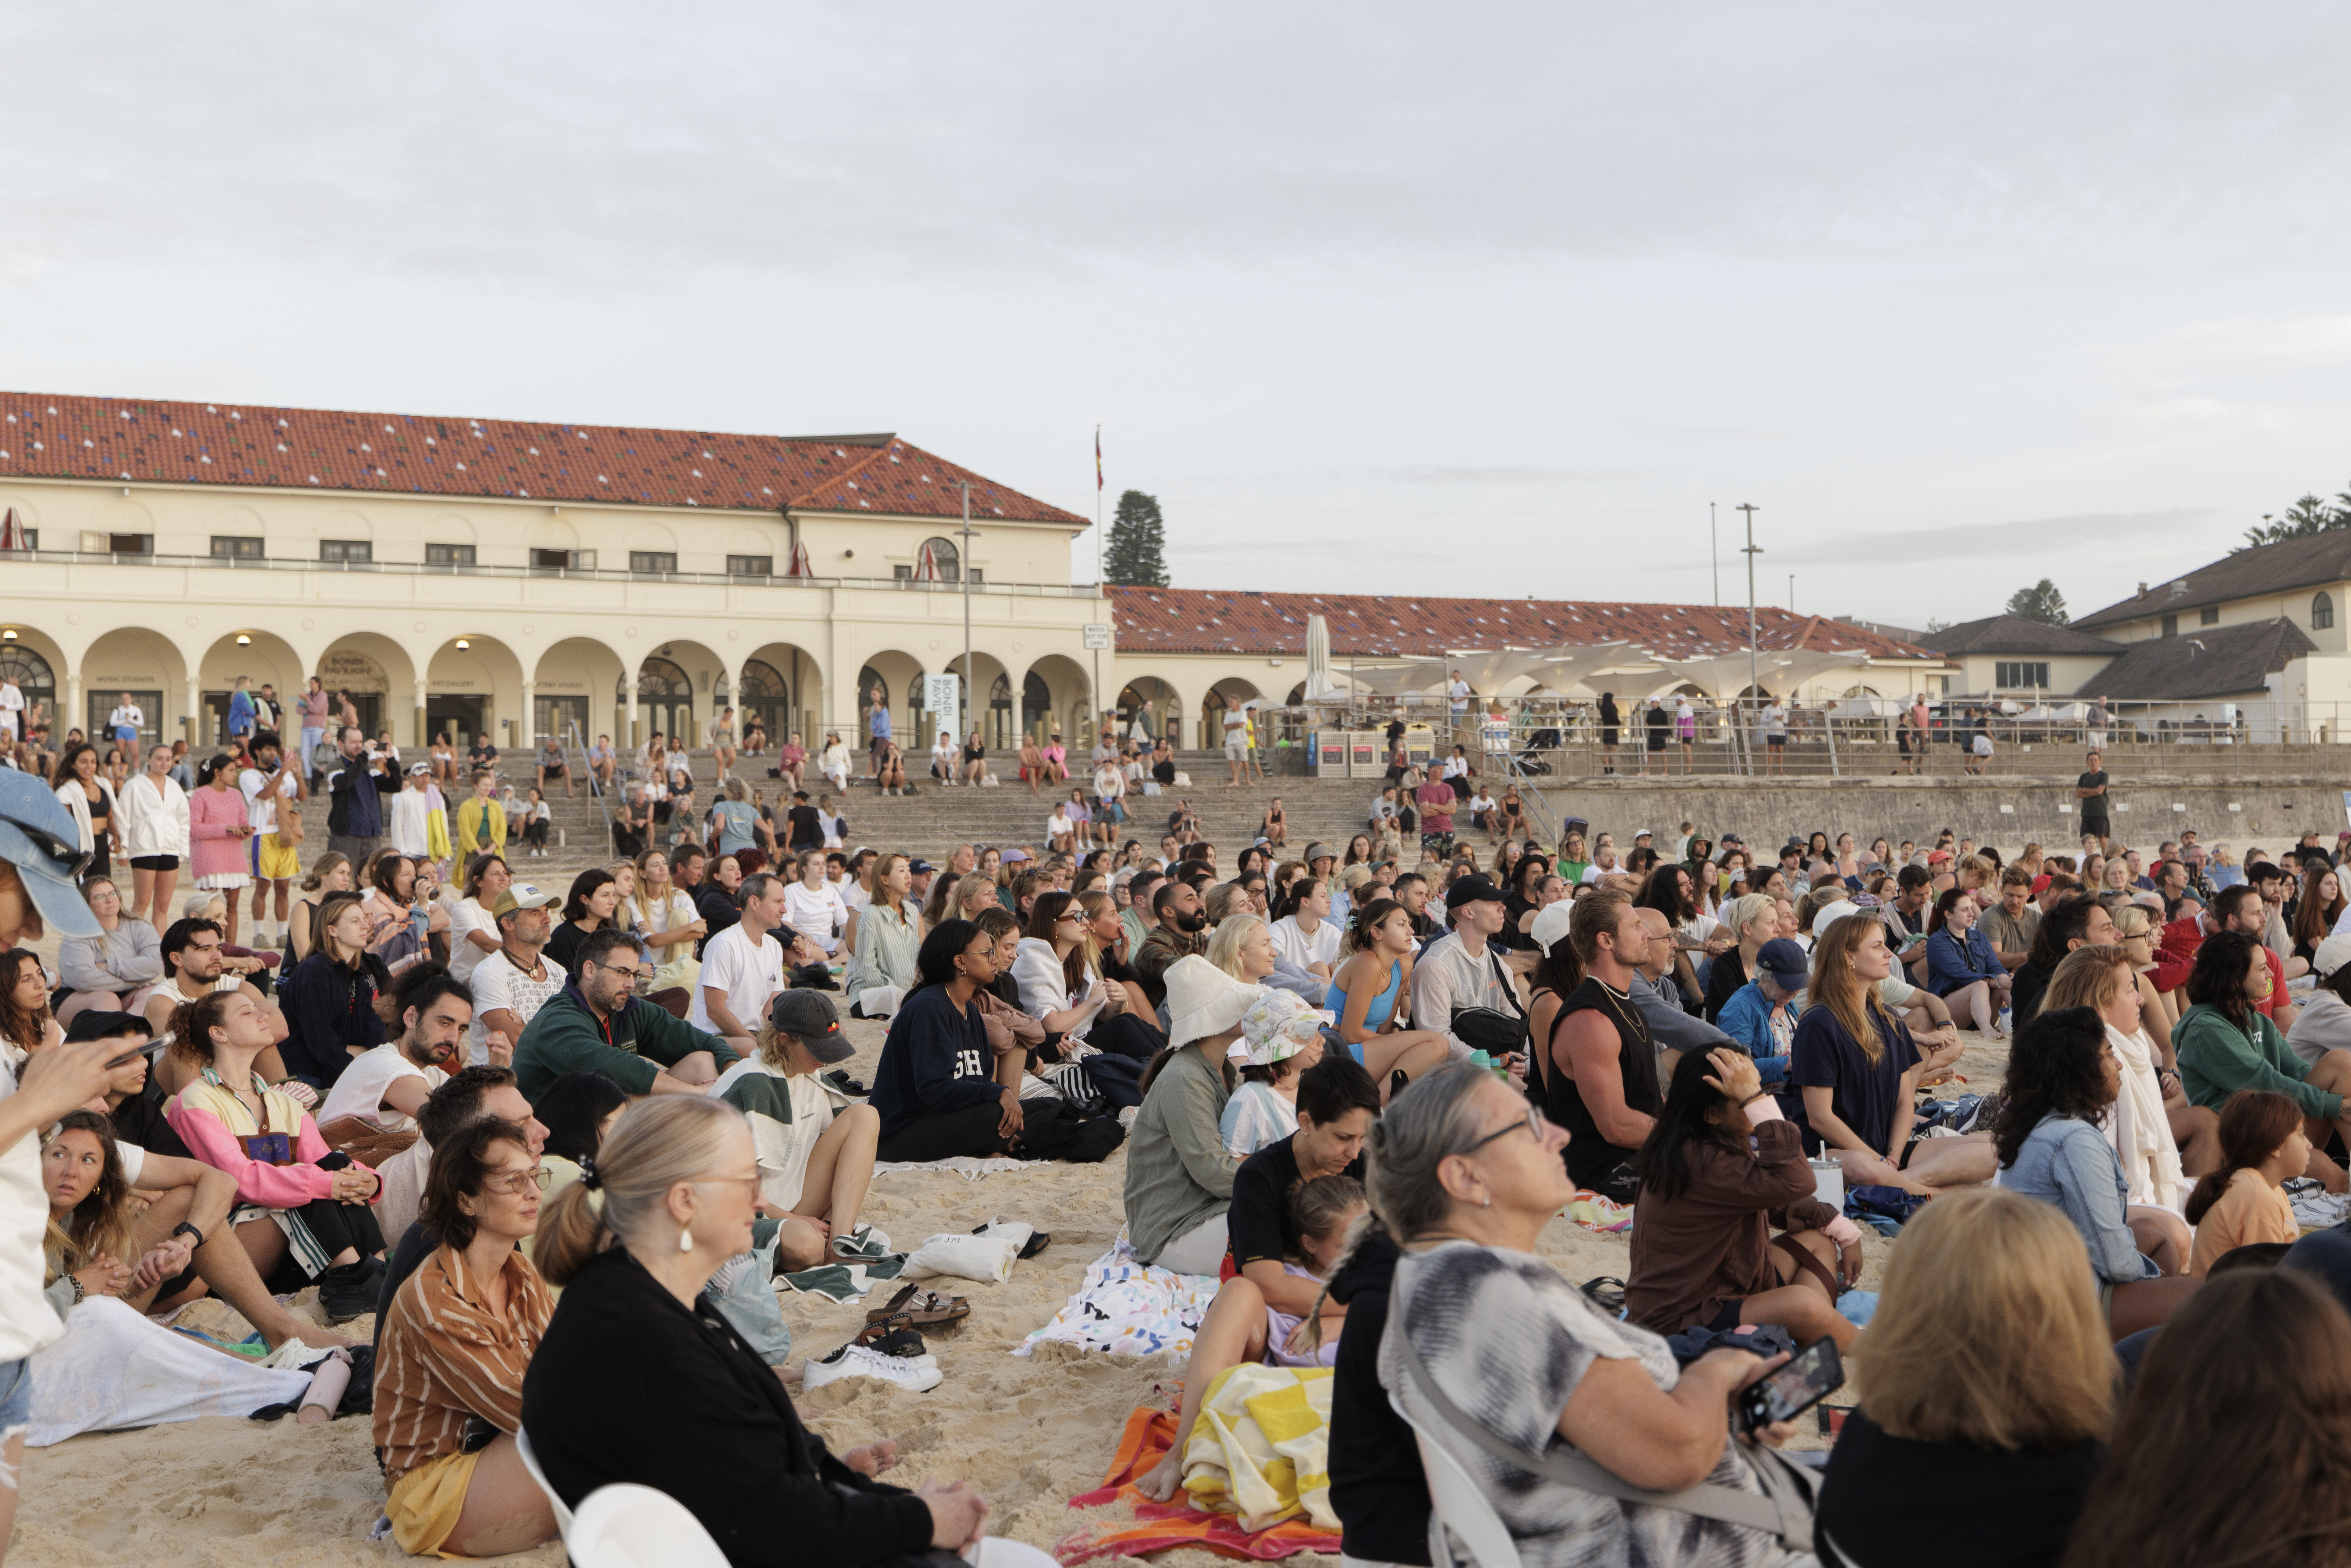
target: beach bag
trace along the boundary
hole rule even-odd
[[[1813,1552],[1819,1476],[1792,1463],[1767,1446],[1756,1444],[1746,1452],[1763,1491],[1761,1496],[1707,1482],[1669,1493],[1634,1486],[1569,1447],[1555,1447],[1541,1456],[1532,1456],[1499,1438],[1463,1413],[1438,1386],[1409,1335],[1397,1334],[1413,1383],[1454,1435],[1521,1470],[1572,1488],[1614,1499],[1739,1525],[1776,1537],[1784,1551],[1805,1553]]]

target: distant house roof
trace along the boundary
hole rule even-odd
[[[2123,653],[2076,691],[2077,697],[2110,696],[2122,701],[2220,699],[2262,693],[2266,675],[2283,670],[2291,660],[2314,651],[2316,647],[2294,622],[2281,617],[2272,621],[2209,627],[2129,643]]]
[[[0,476],[523,498],[534,500],[877,513],[945,518],[961,516],[961,482],[970,482],[972,517],[1085,526],[1088,519],[1008,488],[888,434],[795,437],[218,403],[0,392]]]
[[[1160,589],[1111,586],[1120,650],[1301,655],[1310,616],[1324,616],[1334,656],[1384,656],[1510,646],[1540,647],[1625,642],[1670,659],[1723,655],[1746,648],[1747,611],[1685,605]],[[1940,663],[1938,653],[1845,622],[1759,607],[1756,612],[1759,649],[1858,650],[1873,658]]]
[[[2150,585],[2147,591],[2073,622],[2074,626],[2085,630],[2239,600],[2315,587],[2351,577],[2351,530],[2330,531],[2238,551],[2179,578]]]
[[[1839,616],[1834,618],[1840,623],[1855,626],[1876,632],[1896,641],[1924,646],[1924,633],[1916,630],[1852,616]]]
[[[2005,613],[1921,633],[1918,642],[1948,655],[1977,654],[2113,655],[2124,653],[2126,644],[2076,631]]]

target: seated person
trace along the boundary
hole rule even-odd
[[[1649,1136],[1663,1099],[1657,1077],[1657,1048],[1641,1015],[1628,1005],[1635,967],[1655,960],[1659,947],[1672,951],[1629,897],[1604,888],[1578,899],[1571,917],[1570,939],[1585,970],[1585,978],[1562,1000],[1552,1025],[1542,1072],[1545,1109],[1569,1134],[1567,1171],[1578,1188],[1589,1188],[1620,1204],[1634,1197],[1633,1156]]]
[[[505,1120],[523,1129],[526,1145],[535,1160],[542,1164],[548,1130],[517,1090],[511,1069],[484,1066],[465,1068],[434,1091],[415,1115],[420,1133],[417,1142],[389,1163],[382,1173],[387,1191],[380,1208],[400,1226],[380,1285],[376,1325],[379,1338],[399,1289],[440,1244],[440,1236],[423,1222],[421,1205],[435,1144],[450,1142],[467,1127],[485,1120]],[[416,1174],[402,1200],[402,1166],[413,1164]],[[528,1254],[532,1243],[522,1243]]]
[[[554,1311],[554,1298],[518,1244],[534,1234],[541,1206],[538,1166],[520,1125],[489,1117],[461,1130],[435,1149],[423,1202],[423,1219],[441,1239],[437,1247],[397,1290],[378,1336],[372,1422],[389,1494],[385,1509],[397,1544],[412,1555],[496,1556],[555,1539],[557,1520],[517,1448],[524,1374]],[[496,1430],[486,1445],[474,1440],[484,1426]]]
[[[100,928],[97,936],[62,938],[57,966],[62,988],[70,994],[57,1009],[57,1023],[67,1026],[86,1009],[138,1011],[163,974],[159,935],[153,925],[127,913],[115,883],[104,876],[91,876],[80,890]]]
[[[778,1272],[813,1268],[831,1257],[831,1238],[853,1236],[873,1168],[881,1116],[871,1104],[853,1104],[824,1085],[816,1075],[853,1057],[856,1049],[841,1031],[833,1000],[820,990],[784,990],[775,998],[758,1036],[757,1054],[730,1067],[710,1092],[746,1113],[758,1149],[762,1212],[782,1221],[774,1254]]]
[[[1227,1221],[1237,1166],[1219,1138],[1218,1124],[1229,1094],[1228,1049],[1239,1035],[1242,1019],[1263,993],[1198,956],[1180,958],[1165,971],[1170,1045],[1160,1052],[1144,1074],[1123,1186],[1123,1202],[1131,1242],[1141,1262],[1179,1273],[1215,1275],[1228,1249]]]
[[[178,1009],[228,982],[253,1000],[269,1021],[273,1043],[256,1063],[264,1075],[301,1104],[316,1103],[315,1091],[288,1079],[277,1045],[286,1038],[287,1025],[279,1005],[244,976],[259,971],[262,966],[227,958],[218,921],[183,918],[166,929],[159,946],[165,974],[140,1009],[158,1046],[168,1047],[172,1017]],[[193,1069],[166,1049],[153,1065],[162,1093],[169,1098],[197,1074]]]
[[[530,1110],[546,1129],[540,1161],[551,1173],[543,1198],[579,1178],[582,1168],[591,1162],[603,1136],[629,1102],[629,1097],[609,1080],[597,1073],[571,1073],[557,1080]]]
[[[514,1070],[526,1097],[544,1091],[557,1078],[571,1071],[601,1071],[631,1094],[700,1094],[738,1057],[721,1038],[697,1030],[632,993],[639,980],[650,971],[643,943],[632,934],[606,925],[582,938],[577,950],[580,966],[561,990],[543,1004],[527,1025],[515,1049]]]
[[[332,894],[320,902],[317,922],[317,946],[283,981],[280,988],[288,1030],[280,1052],[292,1072],[318,1091],[329,1090],[357,1057],[382,1043],[386,1030],[373,1005],[378,995],[389,990],[391,978],[382,961],[368,949],[378,933],[361,897],[351,894]]]
[[[1381,1383],[1421,1428],[1441,1436],[1458,1422],[1475,1422],[1506,1447],[1532,1456],[1562,1445],[1633,1487],[1670,1492],[1702,1483],[1762,1496],[1766,1489],[1748,1437],[1731,1431],[1731,1396],[1779,1364],[1737,1350],[1718,1350],[1679,1367],[1662,1337],[1600,1309],[1537,1249],[1543,1229],[1576,1191],[1562,1159],[1567,1135],[1492,1073],[1459,1062],[1437,1069],[1394,1100],[1370,1138],[1371,1206],[1401,1241],[1379,1355]],[[1447,1444],[1531,1562],[1791,1563],[1772,1531],[1617,1499],[1535,1474],[1463,1438]],[[1776,1443],[1791,1431],[1776,1426],[1755,1436]]]
[[[1997,1557],[2007,1563],[2056,1563],[2103,1463],[2116,1401],[2115,1361],[2081,1239],[2059,1212],[1995,1188],[1948,1192],[1919,1210],[1885,1264],[1877,1311],[1854,1360],[1866,1390],[1832,1449],[1815,1522],[1823,1563],[1842,1560],[1861,1568],[1969,1568],[1986,1560],[1986,1540],[1970,1531],[1921,1531],[1921,1511],[1952,1488],[2001,1500]]]
[[[2304,1173],[2310,1151],[2299,1105],[2287,1095],[2249,1089],[2231,1095],[2219,1120],[2220,1166],[2201,1177],[2188,1197],[2184,1213],[2196,1232],[2188,1271],[2208,1277],[2221,1256],[2240,1247],[2267,1244],[2294,1245],[2303,1234],[2282,1183]]]
[[[1108,984],[1090,957],[1084,909],[1068,892],[1046,891],[1036,895],[1011,970],[1021,1007],[1042,1023],[1049,1035],[1147,1062],[1168,1043],[1155,1024],[1130,1009],[1131,992],[1126,986]]]
[[[1243,1019],[1241,1043],[1247,1050],[1238,1068],[1241,1082],[1219,1118],[1219,1134],[1228,1153],[1243,1162],[1268,1145],[1297,1133],[1300,1076],[1322,1060],[1322,1015],[1290,992],[1269,990]]]
[[[1350,1234],[1368,1212],[1362,1186],[1355,1178],[1335,1175],[1316,1177],[1296,1186],[1282,1207],[1297,1241],[1280,1267],[1311,1296],[1306,1315],[1291,1314],[1269,1305],[1257,1287],[1245,1278],[1229,1279],[1221,1286],[1196,1332],[1185,1375],[1182,1405],[1174,1442],[1157,1465],[1134,1484],[1155,1501],[1169,1501],[1185,1478],[1186,1454],[1201,1408],[1225,1370],[1245,1364],[1295,1367],[1331,1366],[1336,1359],[1345,1312],[1329,1301],[1329,1280],[1347,1251]]]
[[[435,1087],[445,1082],[464,1043],[473,1013],[471,992],[435,964],[412,968],[396,982],[391,999],[402,1022],[399,1035],[357,1058],[330,1089],[318,1113],[320,1134],[331,1146],[376,1167],[416,1140],[414,1114]]]
[[[173,1014],[172,1051],[201,1072],[174,1100],[167,1113],[170,1124],[196,1158],[235,1177],[241,1209],[235,1234],[273,1293],[291,1293],[317,1282],[321,1308],[331,1324],[374,1311],[384,1241],[370,1207],[381,1197],[381,1184],[372,1169],[332,1155],[308,1113],[254,1071],[254,1060],[269,1047],[269,1020],[242,990],[208,993]]]
[[[1977,1030],[1993,1041],[2006,1039],[1998,1023],[2010,995],[2011,981],[1988,936],[1976,925],[1980,911],[1974,894],[1954,887],[1938,895],[1934,925],[1925,943],[1929,988],[1959,1016],[1972,1016]]]
[[[544,1277],[564,1293],[524,1378],[522,1422],[553,1491],[574,1510],[598,1487],[624,1481],[655,1488],[691,1511],[732,1563],[773,1568],[799,1562],[847,1568],[940,1551],[972,1552],[975,1568],[1050,1568],[1044,1553],[979,1534],[987,1505],[966,1482],[934,1478],[912,1493],[872,1479],[896,1463],[896,1446],[885,1440],[834,1454],[803,1426],[782,1383],[701,1292],[723,1263],[749,1250],[759,1182],[756,1142],[739,1113],[716,1099],[677,1096],[632,1103],[605,1140],[592,1174],[545,1202],[534,1256]]]
[[[1813,1178],[1796,1124],[1787,1120],[1746,1055],[1726,1049],[1681,1056],[1653,1133],[1634,1158],[1639,1181],[1625,1304],[1631,1321],[1669,1337],[1694,1327],[1726,1332],[1745,1324],[1779,1324],[1802,1346],[1825,1335],[1848,1350],[1860,1331],[1836,1311],[1836,1297],[1859,1279],[1863,1261],[1860,1234],[1854,1222],[1814,1197]]]
[[[1800,1091],[1799,1111],[1808,1154],[1816,1148],[1843,1165],[1848,1185],[1888,1184],[1919,1195],[1990,1179],[1995,1165],[1991,1140],[1981,1134],[1913,1140],[1914,1092],[1928,1060],[1880,999],[1878,986],[1893,970],[1883,922],[1852,915],[1832,922],[1818,937],[1813,957],[1807,1006],[1792,1041],[1790,1080]]]
[[[2310,1062],[2295,1052],[2260,1006],[2276,988],[2268,950],[2249,936],[2230,929],[2210,934],[2198,949],[2185,988],[2190,1004],[2171,1031],[2184,1090],[2193,1103],[2218,1111],[2241,1089],[2259,1089],[2289,1094],[2302,1107],[2313,1154],[2307,1175],[2322,1179],[2331,1192],[2346,1190],[2344,1169],[2320,1152],[2331,1133],[2351,1134],[2351,1111],[2346,1110],[2345,1092],[2351,1090],[2351,1051],[2328,1049]]]
[[[1355,909],[1342,940],[1339,962],[1327,990],[1324,1007],[1338,1014],[1334,1033],[1350,1056],[1366,1068],[1375,1083],[1386,1085],[1399,1071],[1410,1080],[1449,1059],[1450,1041],[1437,1030],[1414,1029],[1397,1007],[1421,948],[1405,904],[1391,898],[1374,898]]]
[[[1793,939],[1774,938],[1758,950],[1754,978],[1732,993],[1718,1015],[1717,1026],[1750,1056],[1764,1086],[1775,1088],[1785,1083],[1798,1016],[1793,999],[1808,984],[1809,958]]]
[[[2001,1187],[2062,1207],[2086,1244],[2116,1340],[2164,1322],[2201,1281],[2183,1275],[2189,1262],[2186,1232],[2171,1211],[2128,1207],[2126,1182],[2100,1126],[2120,1091],[2121,1067],[2106,1040],[2104,1021],[2089,1008],[2045,1009],[2022,1030],[2011,1053],[1997,1137]]]

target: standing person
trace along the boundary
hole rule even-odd
[[[1762,715],[1762,723],[1770,775],[1775,777],[1782,776],[1784,770],[1784,756],[1788,737],[1788,709],[1784,698],[1774,695]]]
[[[224,938],[228,946],[237,946],[238,894],[250,883],[248,841],[254,834],[245,800],[236,786],[236,773],[228,756],[211,757],[198,770],[198,788],[190,797],[192,865],[196,888],[225,894]]]
[[[26,706],[25,699],[13,673],[0,673],[0,737],[11,749],[24,734],[23,717]]]
[[[248,688],[249,676],[242,674],[235,677],[227,710],[227,736],[232,742],[246,739],[254,734],[256,727],[254,698]]]
[[[736,896],[741,917],[709,939],[705,946],[687,1019],[694,1027],[722,1037],[743,1060],[749,1061],[756,1049],[756,1035],[774,997],[785,989],[785,956],[782,946],[769,933],[785,923],[786,888],[780,878],[763,873],[744,879]]]
[[[306,691],[296,702],[299,721],[299,752],[297,764],[305,770],[306,781],[315,789],[322,777],[317,770],[314,758],[324,740],[328,726],[329,698],[319,677],[314,675],[308,679]]]
[[[329,798],[328,849],[345,856],[354,865],[365,865],[381,845],[387,808],[381,797],[397,793],[401,783],[391,761],[365,745],[362,733],[355,723],[343,725],[338,733],[339,763],[329,773],[327,783]]]
[[[709,737],[718,785],[722,788],[731,779],[731,768],[737,758],[737,732],[736,711],[732,706],[726,706],[710,727]],[[570,789],[567,782],[567,794]]]
[[[1684,776],[1689,776],[1693,770],[1694,745],[1696,735],[1696,713],[1687,692],[1677,695],[1675,715],[1675,734],[1680,748]]]
[[[236,782],[245,800],[254,844],[252,861],[254,871],[251,913],[255,946],[274,946],[278,939],[269,929],[270,896],[274,893],[276,924],[282,928],[289,916],[292,882],[300,872],[298,847],[302,841],[298,808],[308,793],[299,759],[285,757],[279,734],[264,728],[253,736],[249,765],[239,772]]]
[[[133,700],[131,692],[119,692],[119,703],[110,713],[109,719],[109,732],[116,742],[126,747],[134,746],[145,721],[143,711]]]
[[[1454,841],[1452,809],[1455,798],[1454,788],[1432,771],[1415,791],[1414,797],[1421,814],[1420,843],[1425,853],[1433,850],[1440,859],[1449,857],[1453,853]]]
[[[1619,712],[1612,693],[1604,692],[1598,700],[1598,714],[1599,741],[1603,760],[1602,773],[1612,776],[1615,771],[1614,762],[1621,722]]]
[[[431,764],[422,761],[409,765],[404,779],[404,788],[392,798],[389,809],[389,835],[392,848],[418,862],[440,861],[451,858],[455,847],[448,842],[445,821],[441,821],[437,847],[434,829],[440,813],[432,807],[429,790]]]
[[[2111,837],[2108,775],[2105,769],[2102,752],[2095,747],[2086,753],[2085,770],[2077,779],[2074,794],[2079,804],[2081,831],[2085,835],[2094,835],[2103,841]]]
[[[496,796],[496,776],[485,768],[473,773],[471,796],[458,805],[455,824],[455,851],[461,860],[470,862],[475,855],[486,852],[502,855],[508,834],[507,816]]]
[[[2112,701],[2110,697],[2101,695],[2092,705],[2088,713],[2086,725],[2089,747],[2094,758],[2099,756],[2107,741],[2111,720]]]
[[[878,685],[870,689],[866,714],[869,728],[869,766],[877,784],[880,780],[882,758],[889,742],[893,739],[893,721],[883,688]],[[846,789],[845,781],[837,784],[837,788]]]
[[[1247,718],[1238,699],[1228,695],[1224,698],[1224,706],[1221,720],[1223,751],[1230,773],[1227,787],[1239,787],[1246,779],[1248,750],[1246,731]]]
[[[133,874],[133,897],[127,913],[159,928],[170,922],[180,870],[191,855],[189,797],[170,772],[172,757],[171,747],[160,745],[149,748],[145,770],[129,780],[120,797],[123,835]]]
[[[68,746],[60,758],[51,780],[57,800],[73,815],[78,848],[90,855],[84,871],[96,874],[111,874],[111,856],[120,844],[120,826],[117,798],[111,784],[101,775],[97,749],[86,741]]]
[[[1646,743],[1641,769],[1643,776],[1647,776],[1653,760],[1661,775],[1667,770],[1670,716],[1658,698],[1652,696],[1644,716]]]

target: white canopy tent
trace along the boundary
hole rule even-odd
[[[1760,651],[1753,655],[1754,680],[1766,691],[1785,696],[1800,685],[1833,669],[1865,665],[1868,655],[1861,650],[1818,650],[1799,648]],[[1749,687],[1751,657],[1743,648],[1734,653],[1681,660],[1656,655],[1656,662],[1675,681],[1694,684],[1713,697],[1733,696]]]

